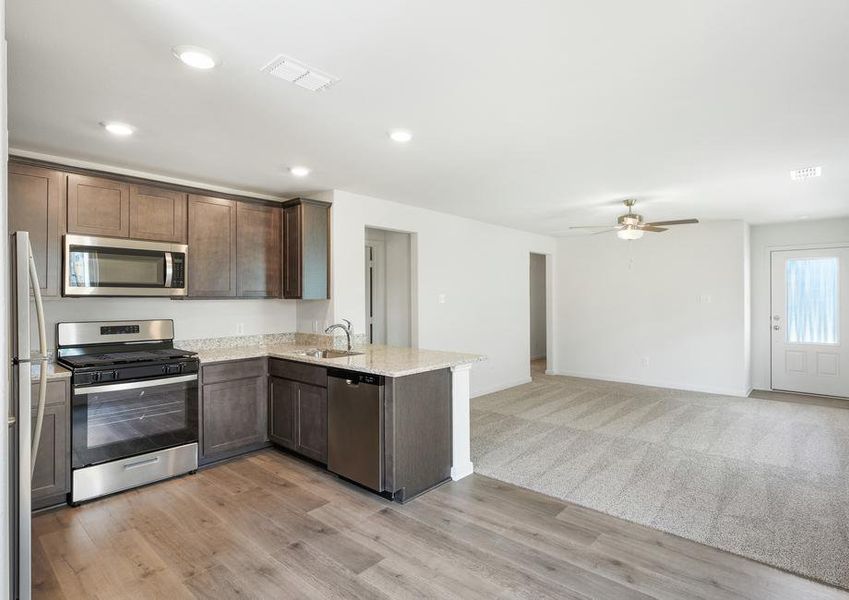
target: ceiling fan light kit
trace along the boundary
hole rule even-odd
[[[644,222],[643,216],[633,212],[633,207],[637,202],[633,199],[625,199],[624,204],[628,209],[627,213],[618,217],[617,220],[618,225],[611,228],[610,226],[578,226],[570,227],[570,229],[603,229],[595,234],[605,233],[612,231],[616,231],[618,239],[633,240],[640,239],[646,231],[658,233],[663,232],[668,230],[668,226],[687,224],[695,224],[699,222],[698,219],[685,219],[653,222],[649,223]]]
[[[617,237],[624,240],[634,240],[639,239],[645,234],[642,230],[630,227],[626,227],[617,231]]]

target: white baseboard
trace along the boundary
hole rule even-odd
[[[741,397],[747,397],[751,391],[751,388],[732,388],[692,385],[688,383],[666,381],[637,378],[631,378],[608,375],[570,371],[558,371],[550,374],[602,381],[640,385],[644,386],[714,394]]]
[[[516,381],[498,385],[492,388],[488,388],[484,390],[474,392],[470,397],[473,398],[505,390],[532,382],[532,378],[528,377]]]
[[[461,479],[472,474],[473,472],[473,463],[470,461],[462,465],[456,465],[452,466],[451,471],[451,476],[452,480],[456,481]]]

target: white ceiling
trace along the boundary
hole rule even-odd
[[[849,3],[845,0],[650,0],[427,1],[253,0],[7,0],[10,146],[278,195],[290,195],[305,189],[343,189],[544,233],[561,232],[570,225],[606,223],[621,212],[620,200],[633,195],[649,220],[692,216],[707,219],[741,218],[757,223],[849,215]],[[333,88],[316,94],[263,74],[258,69],[281,52],[341,78]],[[172,58],[170,48],[181,43],[208,47],[224,60],[212,72],[193,71]],[[139,129],[130,139],[112,138],[97,123],[106,120],[128,121]],[[822,164],[823,177],[799,183],[789,180],[790,169]],[[385,133],[394,126],[412,129],[416,138],[404,147],[389,141]],[[305,164],[314,170],[307,180],[294,179],[284,167]]]

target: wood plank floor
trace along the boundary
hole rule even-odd
[[[346,483],[312,465],[273,450],[266,450],[187,476],[110,497],[76,508],[63,508],[34,518],[34,597],[66,599],[181,598],[547,598],[623,600],[632,599],[828,599],[849,597],[844,592],[711,548],[477,475],[447,484],[401,507]]]

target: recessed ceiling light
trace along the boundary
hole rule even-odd
[[[412,135],[410,131],[404,130],[394,130],[389,133],[389,137],[394,141],[400,143],[406,143],[412,140]]]
[[[100,124],[110,133],[117,136],[125,137],[134,134],[135,128],[125,123],[117,122],[105,122]]]
[[[215,57],[210,51],[200,47],[183,45],[172,48],[173,54],[186,65],[197,69],[206,70],[213,68],[218,62]]]
[[[303,166],[293,166],[288,169],[292,175],[298,177],[303,177],[307,176],[310,172],[310,168]]]
[[[794,170],[790,172],[791,178],[793,180],[805,180],[809,178],[821,176],[822,172],[822,166],[816,166],[814,167],[810,167]]]
[[[809,215],[801,215],[797,217],[799,218],[797,219],[801,220],[805,220],[809,219]]]

